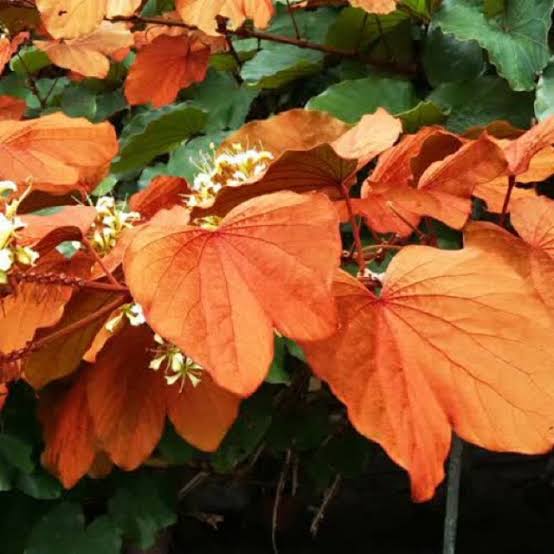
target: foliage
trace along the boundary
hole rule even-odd
[[[409,474],[414,501],[430,501],[441,484],[453,434],[490,451],[540,454],[554,446],[554,386],[553,351],[554,202],[549,187],[554,171],[554,73],[549,43],[553,1],[411,0],[147,0],[14,0],[0,3],[0,325],[0,503],[3,508],[3,553],[120,552],[129,544],[148,550],[166,529],[199,510],[186,511],[183,499],[203,482],[239,482],[254,472],[271,472],[274,540],[282,494],[291,470],[294,494],[299,471],[305,497],[323,497],[322,512],[343,480],[362,475],[377,444]]]

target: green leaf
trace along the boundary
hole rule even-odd
[[[158,446],[158,449],[163,458],[168,462],[175,465],[183,465],[191,461],[198,453],[196,449],[177,434],[173,426],[169,422]]]
[[[61,484],[53,477],[42,470],[40,470],[36,473],[30,474],[20,474],[17,479],[16,485],[19,490],[31,497],[40,500],[50,500],[59,498],[63,491]]]
[[[274,358],[265,382],[277,385],[281,384],[290,385],[291,381],[290,376],[285,367],[286,355],[286,339],[279,337],[275,337]]]
[[[224,132],[218,132],[206,136],[198,137],[192,139],[172,152],[166,170],[167,174],[183,177],[192,182],[194,178],[199,172],[198,166],[202,164],[204,157],[211,158],[212,154],[211,143],[216,149],[224,140],[228,134]]]
[[[544,70],[538,82],[536,90],[536,96],[534,106],[534,111],[538,120],[541,121],[554,114],[554,62],[552,59]]]
[[[442,28],[445,33],[449,33],[463,40],[475,40],[488,51],[491,62],[496,66],[499,74],[507,80],[515,91],[532,90],[535,85],[535,79],[549,61],[548,35],[551,23],[552,0],[507,0],[506,10],[503,15],[490,19],[486,18],[482,0],[444,0],[440,10],[435,14],[434,22]]]
[[[94,190],[92,194],[94,196],[103,196],[109,194],[113,190],[116,185],[118,181],[115,176],[110,174],[101,181]]]
[[[295,23],[300,35],[303,39],[318,43],[323,43],[331,25],[336,19],[336,10],[323,7],[315,11],[299,10],[294,15]],[[268,32],[279,35],[283,35],[296,38],[296,29],[285,5],[277,7],[277,13],[272,20]]]
[[[107,517],[98,518],[85,530],[85,520],[80,505],[65,502],[57,506],[45,515],[37,524],[32,531],[24,554],[99,554],[120,554],[122,544],[119,530],[115,526]]]
[[[486,17],[489,18],[494,17],[501,14],[505,12],[506,6],[506,0],[484,0],[484,12]]]
[[[402,23],[409,20],[408,16],[402,12],[398,11],[382,16],[372,15],[368,15],[366,11],[359,8],[348,7],[343,9],[329,29],[326,39],[326,44],[333,47],[345,50],[353,51],[359,48],[362,52],[366,51],[370,48],[370,44],[384,35],[385,36]]]
[[[247,459],[256,449],[264,437],[271,424],[273,415],[273,407],[272,396],[262,389],[257,394],[243,402],[239,417],[218,450],[213,456],[212,463],[215,470],[220,473],[229,473],[239,464]]]
[[[193,105],[198,107],[208,113],[208,120],[206,126],[206,132],[213,132],[227,129],[234,130],[243,124],[250,109],[251,103],[258,94],[258,91],[238,85],[230,74],[216,71],[210,71],[205,81],[185,91],[186,98],[192,101]]]
[[[23,494],[17,492],[0,494],[0,513],[3,513],[0,522],[1,550],[2,554],[20,554],[24,553],[28,537],[36,522],[42,517],[49,507],[49,503],[43,502],[39,502]]]
[[[429,82],[434,86],[447,82],[463,81],[473,79],[479,76],[485,70],[485,64],[482,47],[475,41],[461,41],[451,35],[445,35],[436,25],[431,25],[428,30],[422,58],[423,66]]]
[[[44,68],[51,65],[51,63],[46,53],[33,46],[25,46],[18,51],[17,55],[12,58],[10,62],[10,69],[19,75],[25,77],[30,74],[31,76]]]
[[[101,122],[106,120],[115,114],[129,108],[122,91],[119,88],[118,90],[105,92],[96,96],[96,113],[93,122]]]
[[[241,76],[248,85],[261,89],[274,89],[279,88],[295,80],[315,74],[321,70],[324,57],[322,53],[316,51],[303,49],[290,45],[271,43],[266,46],[250,60],[243,65]]]
[[[11,465],[4,461],[0,457],[0,492],[5,492],[11,490],[12,486],[12,481],[15,471]]]
[[[92,121],[95,117],[97,109],[97,98],[96,93],[84,87],[77,85],[70,85],[64,89],[61,98],[61,107],[64,113],[71,117],[84,117]]]
[[[471,81],[462,83],[441,85],[427,98],[445,110],[449,110],[446,126],[452,131],[461,133],[474,126],[483,126],[495,120],[507,120],[515,126],[526,128],[530,125],[533,114],[533,95],[529,93],[512,91],[504,80],[496,77],[484,76]]]
[[[116,159],[112,166],[112,173],[124,173],[142,167],[159,155],[172,151],[192,136],[200,132],[205,126],[207,119],[207,113],[187,103],[183,103],[156,110],[146,112],[137,116],[129,125],[126,133],[122,134],[120,155]]]
[[[308,109],[326,111],[338,118],[349,123],[356,123],[364,114],[373,113],[377,108],[382,107],[394,114],[402,113],[414,107],[418,103],[412,83],[401,80],[374,76],[363,79],[344,81],[330,87],[321,94],[311,99],[306,106]]]
[[[402,120],[404,132],[411,133],[415,133],[420,127],[442,123],[446,120],[447,116],[446,112],[434,103],[430,101],[422,101],[413,108],[397,115]]]
[[[34,470],[35,465],[32,459],[32,446],[20,438],[4,433],[0,434],[0,458],[14,467],[25,473],[30,473]]]
[[[147,549],[154,546],[158,533],[162,530],[176,522],[177,518],[174,501],[169,499],[161,483],[152,475],[134,473],[123,485],[119,487],[115,494],[108,502],[109,513],[117,525],[123,532],[125,536],[142,549]]]

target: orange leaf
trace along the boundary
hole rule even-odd
[[[396,10],[396,0],[350,0],[350,4],[355,7],[359,7],[372,14],[388,14]]]
[[[335,329],[335,311],[329,289],[333,273],[339,262],[340,244],[337,215],[330,201],[322,194],[302,196],[291,192],[280,192],[250,200],[231,211],[216,230],[176,224],[174,215],[179,211],[186,217],[186,209],[161,212],[139,231],[125,256],[124,267],[128,285],[134,297],[142,306],[150,325],[167,340],[175,344],[210,373],[219,385],[239,395],[251,395],[265,378],[273,356],[273,328],[292,338],[310,340],[330,335]]]
[[[56,65],[76,72],[88,77],[105,78],[109,72],[110,64],[108,57],[122,49],[132,46],[134,42],[132,35],[124,23],[113,23],[105,21],[92,32],[74,39],[66,40],[34,41],[34,45],[46,53],[51,61]]]
[[[15,97],[5,95],[0,97],[0,121],[9,120],[20,120],[23,116],[27,108],[26,102],[22,99]]]
[[[410,473],[414,498],[419,501],[430,499],[444,476],[443,463],[448,453],[452,429],[464,439],[491,450],[536,453],[549,451],[554,441],[554,373],[545,370],[550,365],[552,327],[547,311],[509,261],[471,247],[458,251],[444,251],[422,246],[410,246],[399,253],[389,265],[380,298],[376,297],[351,276],[341,272],[336,280],[335,290],[340,316],[339,333],[330,339],[303,345],[309,361],[315,371],[347,406],[350,419],[359,432],[381,444],[395,461]]]
[[[32,181],[33,188],[41,189],[43,184],[57,187],[60,192],[73,190],[82,177],[107,165],[118,152],[118,144],[114,129],[109,123],[93,124],[82,118],[72,119],[58,112],[50,115],[27,121],[0,121],[0,178],[24,184]]]
[[[129,326],[110,340],[99,354],[91,372],[88,384],[88,399],[96,435],[103,449],[108,453],[115,464],[127,470],[134,470],[151,454],[161,437],[164,425],[166,409],[163,378],[148,367],[151,360],[154,343],[152,333],[146,326],[136,327]]]
[[[505,171],[506,165],[502,149],[485,134],[478,140],[466,143],[459,149],[442,160],[434,162],[426,168],[413,188],[408,181],[398,186],[388,181],[374,185],[372,176],[366,183],[362,192],[362,199],[353,201],[354,209],[366,217],[368,225],[374,230],[380,232],[396,232],[404,235],[412,233],[412,228],[406,224],[406,220],[416,224],[419,216],[429,216],[439,220],[456,229],[462,229],[471,211],[471,197],[477,184],[490,181]]]
[[[32,246],[42,254],[52,249],[63,241],[78,240],[88,233],[97,216],[96,209],[91,206],[77,205],[75,206],[64,206],[53,214],[41,216],[37,215],[22,215],[21,219],[27,226],[18,232],[18,244],[25,246]]]
[[[517,175],[527,171],[531,160],[539,151],[550,145],[554,142],[554,116],[551,116],[533,127],[522,135],[511,142],[505,149],[507,159],[509,163],[509,170],[511,174]]]
[[[95,337],[109,318],[109,313],[104,318],[100,318],[62,338],[52,341],[38,351],[32,353],[24,362],[23,369],[26,380],[36,389],[40,389],[52,381],[67,376],[77,370],[84,355],[92,343]],[[108,293],[93,291],[81,291],[68,302],[62,318],[56,326],[45,331],[37,333],[37,339],[57,331],[62,331],[70,325],[82,320],[114,301],[119,296]]]
[[[193,386],[191,382],[187,381],[181,393],[178,386],[167,386],[166,391],[168,416],[179,435],[199,449],[210,452],[216,450],[227,432],[237,418],[240,401],[238,397],[217,386],[209,376],[204,373],[200,382],[197,386]]]
[[[40,397],[39,414],[44,432],[45,449],[41,458],[43,465],[59,478],[66,488],[71,488],[88,472],[93,463],[96,453],[96,441],[87,400],[87,373],[83,372],[71,387],[51,389]]]
[[[219,15],[229,19],[231,28],[238,28],[248,19],[252,19],[256,27],[262,29],[267,27],[275,12],[272,0],[176,0],[176,8],[184,22],[197,27],[208,34],[213,34],[217,33],[216,17]]]
[[[183,195],[191,193],[190,189],[186,180],[180,177],[164,176],[155,177],[146,188],[130,197],[129,204],[131,210],[139,212],[145,219],[149,219],[162,209],[169,209],[177,205],[183,205]]]
[[[106,11],[106,17],[111,18],[119,16],[130,16],[134,14],[138,10],[141,5],[141,0],[107,0]]]
[[[7,353],[23,348],[34,336],[38,329],[55,325],[62,317],[65,305],[69,300],[73,292],[71,287],[59,285],[46,285],[38,283],[23,283],[18,286],[16,292],[4,298],[0,302],[0,352]],[[85,256],[77,255],[70,260],[66,260],[63,256],[56,251],[52,252],[40,260],[32,272],[43,273],[53,272],[82,277],[90,270],[91,260]]]
[[[0,384],[0,412],[1,412],[6,402],[8,397],[9,391],[8,387],[4,384]]]
[[[0,38],[0,73],[2,73],[6,65],[7,65],[11,58],[17,51],[23,42],[25,42],[29,37],[28,31],[19,33],[12,39],[5,37]]]
[[[36,0],[36,5],[41,14],[42,21],[50,34],[55,38],[74,38],[91,32],[100,24],[106,13],[106,0]]]
[[[179,91],[205,79],[210,55],[210,48],[200,40],[183,35],[174,37],[162,35],[140,50],[134,63],[129,72],[125,85],[125,95],[131,105],[141,104],[151,102],[154,107],[160,107],[173,102],[177,97]]]
[[[291,110],[264,121],[249,123],[227,140],[222,149],[232,144],[257,145],[270,152],[276,157],[265,173],[254,182],[236,187],[224,187],[217,197],[214,205],[207,209],[206,213],[222,215],[246,200],[260,195],[285,189],[300,193],[316,190],[327,194],[333,199],[342,198],[342,185],[350,186],[357,171],[376,156],[394,144],[402,130],[401,122],[382,109],[378,109],[374,114],[364,116],[358,124],[351,128],[322,112],[303,110]]]

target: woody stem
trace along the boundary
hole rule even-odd
[[[350,221],[352,228],[353,236],[357,254],[356,259],[359,269],[361,275],[363,275],[366,268],[366,263],[364,253],[364,249],[361,240],[360,231],[360,227],[353,210],[348,188],[343,183],[341,186],[343,196],[345,200]]]
[[[502,210],[500,217],[500,225],[505,226],[509,205],[514,188],[516,183],[516,177],[512,173],[509,177],[509,183],[505,198],[504,199]]]
[[[120,287],[121,285],[113,275],[110,270],[109,270],[100,256],[93,246],[87,238],[83,236],[81,241],[86,247],[92,255],[97,263],[101,268],[110,282],[114,285]]]

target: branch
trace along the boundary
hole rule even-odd
[[[111,292],[128,295],[130,290],[124,285],[91,281],[68,275],[49,272],[41,273],[27,272],[25,273],[14,273],[13,278],[15,282],[37,283],[45,285],[57,285],[73,287],[81,289],[95,290]]]
[[[65,337],[85,327],[99,319],[110,314],[118,308],[128,302],[129,297],[123,296],[114,300],[95,312],[84,318],[48,335],[45,336],[38,340],[29,342],[25,347],[5,354],[0,353],[0,364],[14,362],[21,359],[28,354],[39,350],[47,345],[51,342]]]
[[[353,50],[345,50],[299,38],[259,31],[244,27],[234,30],[228,29],[225,21],[220,19],[219,22],[218,32],[225,36],[233,36],[241,38],[254,38],[265,41],[291,45],[304,49],[309,49],[332,55],[337,55],[341,57],[356,59],[373,66],[409,75],[415,74],[415,67],[409,66],[398,64],[393,64],[376,60],[372,60]],[[123,21],[138,24],[150,24],[163,26],[184,28],[193,31],[199,30],[197,26],[190,25],[182,21],[170,20],[158,17],[144,17],[136,15],[132,16],[119,16],[107,19],[108,21],[115,22]]]

